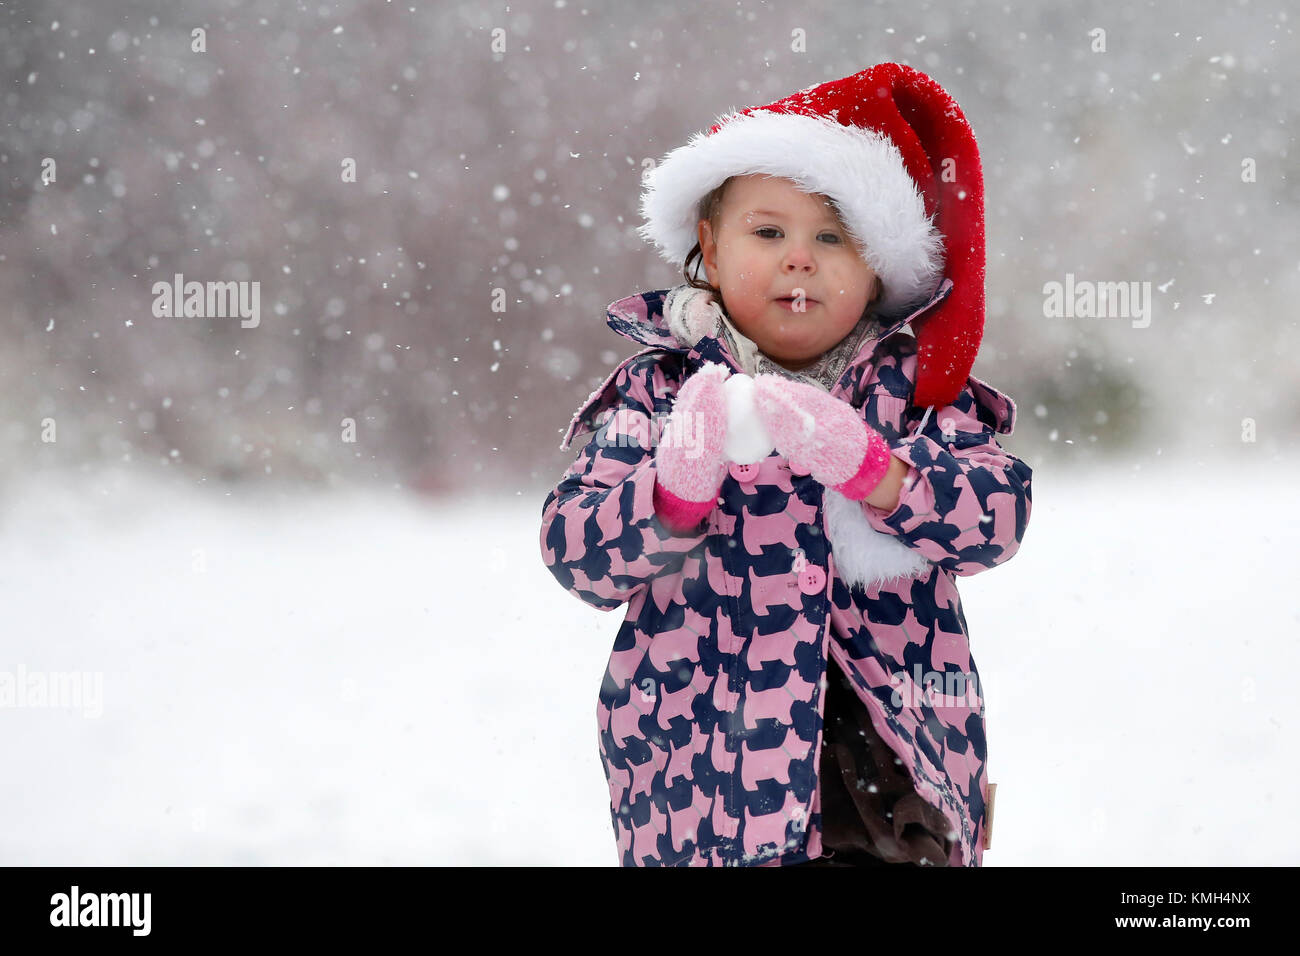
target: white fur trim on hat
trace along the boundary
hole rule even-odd
[[[669,154],[646,177],[646,187],[641,196],[641,216],[646,220],[637,233],[660,248],[662,257],[680,268],[697,240],[698,202],[712,190],[734,175],[763,174],[791,179],[804,192],[825,194],[837,202],[848,230],[862,246],[865,260],[882,280],[884,290],[877,311],[887,314],[907,309],[927,299],[944,276],[944,239],[924,212],[924,202],[897,149],[885,134],[819,117],[759,110],[746,114],[732,114],[713,135],[701,131]]]

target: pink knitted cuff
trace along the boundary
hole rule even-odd
[[[656,481],[653,492],[654,509],[660,520],[669,530],[677,533],[693,531],[712,510],[716,503],[716,497],[699,503],[687,501],[672,494]]]
[[[880,483],[887,473],[891,456],[888,445],[879,433],[869,427],[868,432],[868,446],[858,472],[851,478],[841,484],[834,486],[835,490],[851,500],[860,501],[869,495]]]

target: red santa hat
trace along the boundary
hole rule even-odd
[[[954,401],[965,385],[982,340],[985,305],[985,243],[982,171],[975,137],[958,103],[931,77],[904,64],[882,63],[841,79],[806,88],[770,104],[732,112],[670,153],[646,176],[640,209],[645,222],[637,232],[659,248],[663,257],[680,268],[697,240],[698,203],[712,190],[734,175],[765,174],[789,179],[805,192],[825,194],[837,203],[847,227],[864,250],[864,259],[880,277],[884,289],[876,307],[885,316],[906,314],[930,298],[946,274],[954,285],[949,297],[914,323],[920,357],[913,404],[940,407]]]

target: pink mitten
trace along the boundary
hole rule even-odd
[[[886,474],[891,456],[884,438],[864,422],[854,407],[821,389],[774,374],[763,374],[755,377],[754,394],[756,409],[778,452],[784,455],[794,470],[808,473],[816,480],[853,500],[861,500],[873,491]]]
[[[661,521],[673,531],[692,530],[712,510],[727,470],[723,453],[727,415],[722,384],[731,373],[727,366],[709,361],[686,379],[676,396],[671,414],[663,429],[655,454],[656,481],[653,496],[654,508]]]

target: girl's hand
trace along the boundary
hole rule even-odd
[[[727,471],[723,450],[726,439],[727,413],[723,384],[732,372],[723,364],[708,362],[685,380],[675,398],[672,412],[665,425],[655,452],[656,476],[654,495],[655,510],[663,523],[673,530],[693,529],[712,509]]]
[[[874,490],[888,471],[891,455],[883,437],[865,424],[854,407],[821,389],[774,374],[762,374],[755,378],[754,396],[756,409],[777,450],[785,457],[794,471],[809,474],[816,480],[853,500],[862,500]]]

